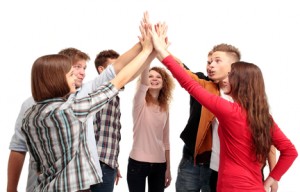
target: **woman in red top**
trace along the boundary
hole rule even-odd
[[[184,88],[196,99],[216,116],[219,121],[219,127],[218,131],[220,139],[220,160],[219,175],[217,187],[217,192],[240,192],[247,191],[264,192],[269,189],[275,180],[279,181],[281,177],[290,167],[298,154],[294,146],[277,125],[270,114],[265,89],[263,77],[259,67],[253,64],[244,62],[239,62],[233,63],[228,78],[224,80],[228,84],[226,93],[232,97],[235,102],[232,103],[218,96],[211,94],[190,77],[168,52],[165,40],[165,37],[159,36],[162,25],[156,25],[152,33],[154,47],[158,54],[158,59],[169,69],[180,84]],[[280,151],[279,160],[274,168],[270,173],[266,181],[262,182],[261,168],[266,159],[272,144]]]

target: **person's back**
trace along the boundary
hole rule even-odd
[[[57,55],[47,55],[40,57],[34,62],[31,73],[32,95],[36,104],[26,111],[21,128],[25,136],[27,145],[31,156],[32,156],[37,166],[36,172],[38,173],[37,183],[33,191],[41,191],[45,190],[54,191],[79,191],[89,189],[91,185],[101,182],[101,176],[96,168],[95,161],[92,159],[88,143],[86,129],[88,125],[86,123],[87,119],[94,114],[107,102],[118,93],[118,90],[114,87],[112,83],[104,85],[87,97],[80,99],[76,99],[69,94],[76,92],[75,81],[75,76],[70,58],[64,55],[55,54]],[[67,100],[68,96],[72,99]]]
[[[232,103],[232,104],[228,102],[226,106],[224,103],[222,108],[227,108],[226,112],[222,112],[222,115],[218,115],[219,126],[218,131],[220,142],[220,162],[218,174],[218,178],[217,191],[250,191],[260,191],[264,192],[261,177],[261,172],[260,172],[262,164],[256,159],[256,155],[253,153],[252,138],[247,122],[247,118],[246,114],[240,106],[236,103]],[[223,109],[220,109],[221,112]]]
[[[35,188],[36,191],[40,191],[44,190],[46,185],[48,191],[49,190],[78,191],[84,189],[88,189],[92,184],[101,182],[101,177],[97,173],[95,165],[91,160],[90,153],[87,146],[86,129],[86,125],[85,120],[79,121],[76,114],[70,109],[71,102],[70,104],[63,99],[55,98],[37,104],[25,113],[25,120],[22,129],[30,142],[29,146],[29,150],[34,159],[37,164],[37,171],[41,173],[38,177],[38,182]],[[78,114],[86,111],[81,109],[76,113]]]

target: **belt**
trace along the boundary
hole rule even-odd
[[[200,158],[196,158],[199,156],[196,156],[195,163],[196,164],[202,166],[208,165],[207,166],[209,165],[209,162],[202,162],[198,159]],[[187,154],[183,153],[183,158],[188,160],[192,162],[193,164],[194,162],[194,157]]]
[[[210,152],[205,152],[201,154],[198,154],[195,159],[195,163],[199,165],[209,165],[210,163],[210,158],[211,152],[209,151]],[[184,158],[193,162],[194,162],[194,158],[192,154],[190,153],[189,149],[185,146],[184,145],[183,152],[183,158]]]

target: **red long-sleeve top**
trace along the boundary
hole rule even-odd
[[[219,122],[219,127],[218,131],[220,140],[220,163],[217,188],[217,192],[239,192],[248,191],[265,192],[261,178],[261,164],[256,160],[256,156],[251,144],[252,142],[250,129],[247,124],[247,115],[245,110],[237,103],[228,101],[216,95],[211,94],[207,91],[189,76],[180,65],[176,62],[172,56],[167,56],[162,62],[170,71],[184,89],[185,89],[198,101],[215,115]],[[279,159],[274,169],[270,172],[270,176],[276,180],[279,181],[282,176],[290,167],[298,154],[294,146],[288,138],[287,138],[274,121],[274,130],[272,136],[273,145],[280,151]]]

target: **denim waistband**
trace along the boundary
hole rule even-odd
[[[195,163],[200,165],[209,164],[210,164],[210,160],[211,152],[209,151],[207,152],[205,152],[201,154],[198,154],[195,158]],[[194,162],[194,158],[190,151],[189,150],[186,146],[184,146],[183,151],[183,156],[184,158],[193,162]]]

